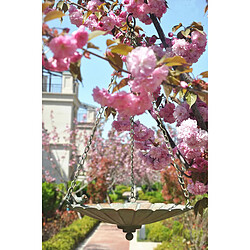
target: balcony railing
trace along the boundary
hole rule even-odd
[[[57,93],[61,93],[62,91],[62,73],[54,72],[49,71],[45,69],[43,69],[42,74],[42,91],[44,92]]]
[[[62,84],[43,84],[42,87],[42,91],[44,92],[57,93],[61,93],[62,89]]]

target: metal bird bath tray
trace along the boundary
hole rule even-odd
[[[178,215],[188,211],[193,208],[191,206],[170,204],[158,203],[153,204],[148,202],[129,202],[127,203],[112,203],[110,204],[104,203],[89,205],[82,205],[78,204],[74,205],[71,205],[71,209],[82,214],[82,215],[86,215],[107,223],[116,224],[118,228],[123,230],[126,234],[126,240],[132,240],[133,236],[132,232],[136,232],[136,229],[140,229],[142,225],[151,223]]]

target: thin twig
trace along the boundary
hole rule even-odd
[[[102,59],[107,61],[115,67],[116,67],[120,70],[118,71],[124,72],[130,74],[131,74],[130,72],[124,69],[123,69],[114,63],[109,59],[105,57],[99,55],[88,50],[84,49],[83,48],[84,52],[86,52],[95,56]]]
[[[75,5],[80,8],[85,9],[83,10],[88,11],[88,9],[81,5],[70,1],[68,1],[70,4]]]

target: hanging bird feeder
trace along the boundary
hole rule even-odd
[[[104,107],[101,107],[97,115],[95,124],[83,154],[80,159],[71,185],[64,199],[67,203],[68,207],[77,212],[81,213],[82,215],[86,215],[107,223],[116,224],[118,228],[123,230],[126,235],[126,240],[133,240],[133,233],[136,229],[140,229],[142,225],[151,223],[179,215],[188,211],[193,208],[190,204],[189,197],[189,193],[185,186],[184,180],[181,172],[175,161],[172,148],[169,141],[168,134],[158,112],[156,103],[154,101],[154,110],[157,116],[157,124],[163,134],[165,142],[172,160],[172,164],[175,168],[177,172],[178,180],[181,186],[184,195],[187,201],[186,205],[158,203],[153,204],[149,202],[137,202],[134,189],[135,185],[134,180],[133,166],[134,150],[134,117],[129,118],[131,127],[130,133],[131,137],[131,194],[128,203],[113,203],[109,204],[105,203],[86,205],[84,199],[79,198],[72,192],[76,185],[76,181],[87,157],[88,152],[92,143],[93,138],[104,111]],[[134,19],[134,25],[129,24],[130,32],[131,34],[135,25],[135,20]],[[113,76],[108,89],[109,92],[114,80],[114,76]]]

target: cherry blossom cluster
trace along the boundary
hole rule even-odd
[[[198,173],[202,175],[207,175],[208,167],[208,161],[204,157],[208,149],[208,132],[198,127],[197,122],[194,115],[192,110],[186,102],[180,103],[182,104],[176,106],[172,103],[168,102],[162,108],[161,106],[159,114],[165,122],[171,124],[176,122],[178,143],[177,147],[185,158],[190,165],[191,163],[191,167],[189,170],[190,176],[194,173]],[[207,185],[198,179],[196,182],[190,180],[188,187],[188,190],[193,194],[202,194],[207,192]],[[208,109],[207,104],[202,101],[198,98],[196,102],[196,105],[205,123],[208,121]]]
[[[176,106],[172,103],[166,103],[162,108],[161,106],[160,111],[159,113],[165,122],[172,124],[172,123],[177,122],[177,126],[180,126],[181,122],[189,118],[194,119],[195,119],[193,112],[190,108],[186,101]],[[208,108],[206,103],[202,101],[198,98],[196,102],[197,107],[205,123],[208,121]]]
[[[146,110],[150,110],[152,107],[152,102],[153,100],[152,93],[157,90],[163,80],[167,78],[168,72],[168,67],[164,65],[160,67],[156,67],[157,60],[153,50],[147,47],[137,47],[129,53],[126,59],[126,64],[128,69],[131,73],[131,80],[127,83],[130,87],[132,92],[128,93],[124,91],[109,94],[107,90],[103,89],[101,90],[97,87],[93,90],[93,94],[94,100],[104,106],[112,107],[116,109],[121,115],[126,116],[131,116],[143,114]]]
[[[141,124],[139,120],[134,122],[134,133],[135,147],[139,150],[137,156],[142,159],[144,163],[149,167],[154,170],[163,170],[166,166],[170,164],[171,160],[168,150],[165,143],[156,143],[155,140],[154,131],[146,127],[145,125]],[[130,131],[131,128],[130,123],[129,116],[123,117],[119,114],[116,121],[113,122],[112,126],[119,132],[126,131]]]
[[[110,33],[112,29],[116,26],[120,27],[125,24],[126,20],[127,13],[128,12],[116,10],[118,11],[110,11],[107,16],[107,14],[104,15],[103,10],[98,8],[98,7],[103,3],[98,0],[94,1],[94,0],[88,2],[87,6],[88,10],[92,11],[92,15],[91,13],[87,19],[86,19],[84,23],[83,22],[83,15],[82,11],[76,8],[75,6],[71,5],[69,9],[69,15],[71,23],[77,26],[78,27],[83,24],[86,27],[91,31],[98,30],[107,31],[107,33]],[[99,20],[96,14],[94,13],[99,12],[103,15],[102,16]]]
[[[182,56],[188,63],[196,63],[200,57],[205,51],[205,49],[207,42],[206,34],[204,34],[196,30],[191,32],[191,42],[190,42],[185,39],[172,38],[172,50],[174,54],[178,56]]]
[[[123,3],[125,8],[128,13],[133,13],[133,16],[138,19],[142,22],[148,25],[152,23],[152,21],[149,16],[148,14],[155,14],[156,17],[161,18],[164,13],[166,13],[167,8],[165,0],[147,0],[146,4],[144,0],[123,0]]]
[[[87,43],[88,39],[88,34],[83,25],[81,25],[78,29],[71,34],[73,35],[60,35],[56,37],[55,37],[49,42],[48,46],[53,53],[54,54],[52,58],[47,59],[44,54],[42,63],[45,68],[49,70],[56,71],[63,71],[68,70],[69,67],[71,62],[76,62],[81,59],[82,55],[76,50],[82,48]]]
[[[179,142],[178,147],[181,152],[186,159],[192,164],[191,168],[189,171],[191,175],[196,172],[201,173],[207,174],[208,168],[208,161],[202,156],[207,152],[208,148],[208,132],[197,127],[197,121],[189,118],[183,121],[182,121],[180,125],[177,129]],[[195,182],[191,180],[188,186],[189,192],[195,194],[202,194],[207,192],[207,185],[202,182],[196,181]]]

